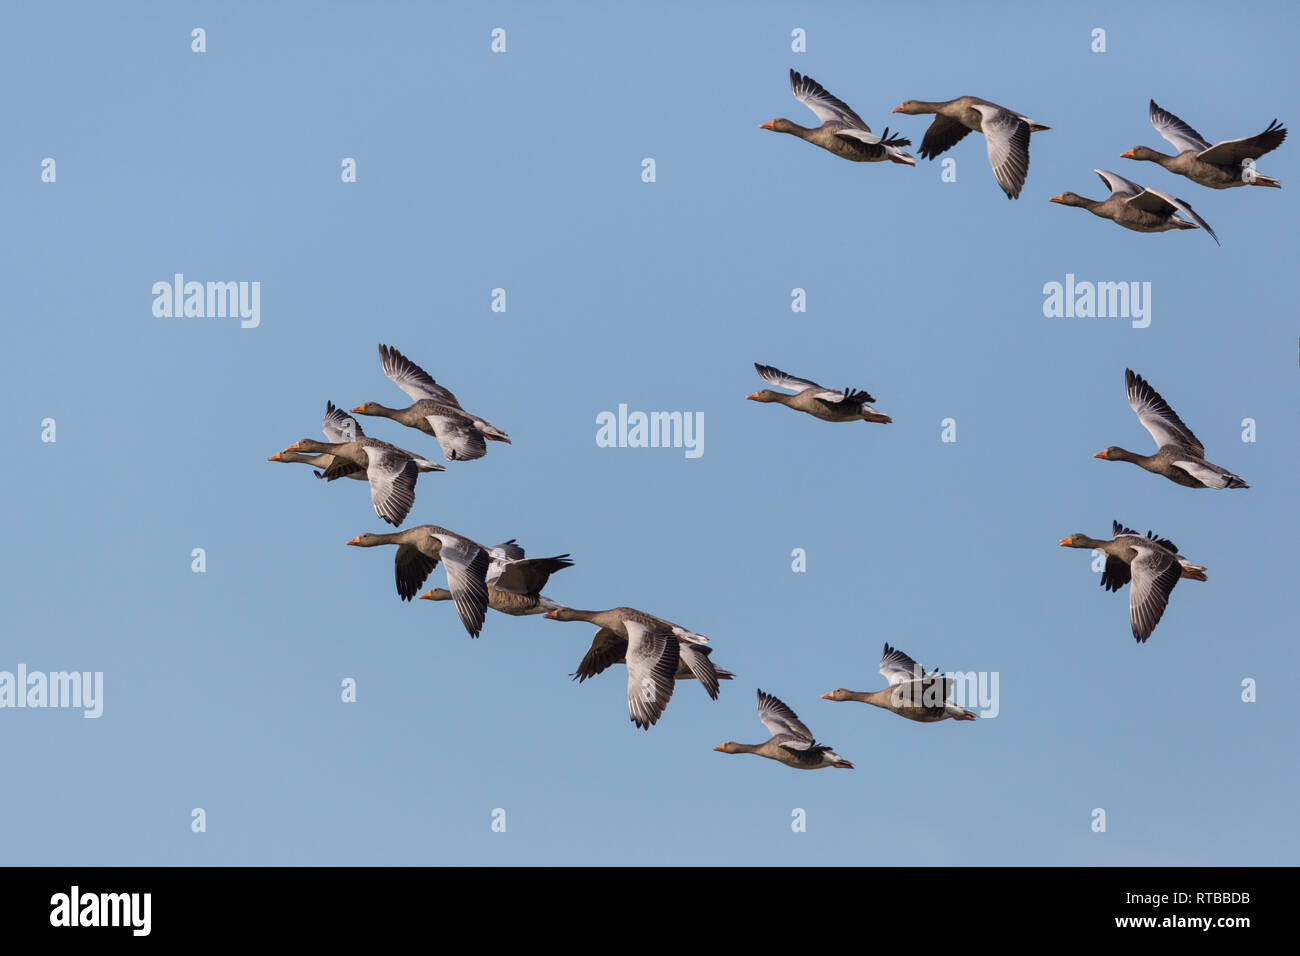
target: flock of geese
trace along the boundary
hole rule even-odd
[[[1018,199],[1028,175],[1031,134],[1052,128],[978,96],[964,96],[941,102],[905,100],[891,112],[912,115],[935,115],[918,150],[923,158],[932,159],[951,149],[972,131],[983,133],[994,177],[1009,199]],[[1256,172],[1253,161],[1281,145],[1287,133],[1275,118],[1261,134],[1210,144],[1192,127],[1151,100],[1148,117],[1156,131],[1178,151],[1172,156],[1141,145],[1120,154],[1121,158],[1152,162],[1199,185],[1219,189],[1248,185],[1281,188],[1277,179]],[[809,129],[782,117],[762,124],[759,128],[795,135],[840,157],[855,162],[892,162],[913,167],[917,161],[903,149],[912,142],[887,128],[877,136],[855,111],[815,80],[790,69],[792,95],[814,113],[822,124]],[[1142,233],[1203,228],[1218,244],[1217,234],[1186,201],[1161,190],[1140,185],[1107,170],[1094,169],[1111,193],[1105,200],[1093,200],[1068,191],[1049,198],[1054,203],[1082,208],[1125,228]]]
[[[569,554],[530,559],[515,540],[488,546],[439,525],[423,524],[387,533],[362,533],[346,543],[356,547],[395,546],[394,575],[398,598],[411,602],[441,562],[448,587],[426,590],[420,599],[452,602],[467,633],[479,637],[488,611],[593,625],[597,631],[572,676],[581,683],[620,663],[626,667],[628,715],[637,727],[647,729],[660,720],[679,680],[696,680],[712,700],[733,673],[714,663],[708,636],[630,606],[587,611],[560,604],[543,594],[552,575],[574,565]],[[269,458],[273,461],[309,464],[326,481],[344,478],[367,481],[375,515],[399,529],[414,506],[417,476],[448,469],[417,453],[366,435],[354,415],[384,417],[434,438],[448,463],[484,458],[490,441],[510,443],[507,432],[463,407],[454,394],[399,351],[379,345],[382,372],[412,400],[400,410],[367,401],[346,412],[328,401],[322,426],[326,442],[305,438]],[[1060,540],[1060,546],[1095,550],[1106,556],[1100,584],[1111,592],[1129,584],[1131,631],[1139,644],[1150,638],[1179,579],[1206,581],[1206,568],[1183,557],[1172,542],[1149,531],[1143,535],[1115,521],[1109,541],[1077,533]],[[919,150],[923,158],[935,159],[974,130],[984,134],[995,179],[1009,198],[1018,198],[1028,173],[1030,134],[1051,128],[984,99],[967,96],[943,102],[905,100],[893,113],[935,115]],[[1239,489],[1250,487],[1243,478],[1206,459],[1204,446],[1155,389],[1138,374],[1124,370],[1127,402],[1156,444],[1155,454],[1143,455],[1111,445],[1095,458],[1129,462],[1187,488]],[[1254,172],[1254,160],[1281,144],[1287,132],[1275,122],[1259,135],[1211,145],[1192,128],[1151,101],[1150,117],[1155,129],[1179,151],[1172,157],[1139,145],[1122,157],[1152,162],[1211,189],[1248,185],[1279,187],[1276,180]],[[794,135],[850,161],[915,165],[907,139],[888,131],[875,135],[858,114],[812,79],[790,70],[792,93],[822,121],[810,129],[779,117],[761,128]],[[885,643],[879,669],[888,686],[874,691],[831,690],[822,699],[868,703],[914,721],[975,720],[976,714],[950,701],[954,681]],[[1140,233],[1202,228],[1218,241],[1211,228],[1184,200],[1097,169],[1112,194],[1103,202],[1066,192],[1051,201],[1079,207]],[[833,389],[756,362],[756,374],[769,386],[746,396],[751,401],[780,404],[824,421],[891,424],[892,418],[873,409],[874,398],[862,388]],[[787,704],[760,689],[757,693],[757,715],[771,736],[761,744],[723,743],[713,749],[721,752],[757,754],[797,769],[850,768],[854,765],[817,739]]]
[[[418,475],[448,469],[416,453],[365,434],[354,415],[385,417],[434,437],[448,462],[476,460],[486,455],[488,441],[510,442],[507,433],[486,419],[464,409],[454,394],[399,351],[381,343],[379,353],[382,372],[411,399],[411,406],[396,410],[371,401],[353,407],[350,414],[327,400],[322,426],[326,442],[304,438],[268,458],[272,461],[313,465],[315,477],[331,481],[344,477],[367,482],[375,514],[398,530],[386,533],[361,533],[345,543],[357,547],[394,546],[394,582],[400,600],[450,601],[471,638],[481,634],[488,609],[515,616],[538,615],[561,622],[586,622],[597,630],[572,676],[581,683],[620,663],[626,667],[628,712],[632,722],[645,730],[657,723],[671,699],[678,680],[696,680],[712,700],[719,697],[720,682],[736,676],[713,662],[709,637],[631,606],[588,611],[563,605],[542,593],[552,574],[574,565],[569,554],[530,559],[514,539],[490,546],[432,523],[401,528],[414,504]],[[953,684],[936,670],[928,672],[904,653],[886,644],[879,669],[890,685],[875,692],[855,692],[841,688],[822,696],[827,700],[868,702],[915,721],[974,720],[975,714],[948,701]],[[772,736],[762,744],[723,743],[714,749],[728,753],[756,753],[799,769],[850,768],[854,765],[817,740],[792,710],[775,696],[758,690],[758,714]],[[756,401],[776,402],[825,420],[888,423],[892,420],[871,408],[872,396],[858,389],[831,390],[766,365],[755,365],[761,379],[784,392],[765,389],[747,397]],[[447,587],[419,592],[440,562],[445,570]]]
[[[1031,134],[1051,128],[1022,114],[977,97],[965,96],[942,102],[904,100],[893,113],[935,115],[921,142],[920,155],[932,159],[952,148],[973,130],[983,133],[995,179],[1010,200],[1019,197],[1028,173]],[[1280,188],[1279,181],[1256,171],[1254,161],[1281,145],[1287,132],[1275,119],[1259,134],[1212,144],[1187,123],[1150,100],[1149,118],[1153,128],[1177,150],[1172,156],[1141,145],[1122,153],[1121,158],[1151,162],[1204,187],[1222,189],[1248,185]],[[1174,585],[1183,577],[1205,581],[1204,567],[1189,564],[1168,540],[1149,533],[1141,536],[1115,521],[1111,540],[1100,541],[1079,533],[1060,540],[1061,546],[1094,549],[1107,556],[1101,584],[1112,591],[1129,582],[1131,631],[1138,642],[1145,642],[1160,619]],[[1140,376],[1126,369],[1125,385],[1128,402],[1157,445],[1155,455],[1141,455],[1113,445],[1093,456],[1103,460],[1129,462],[1190,488],[1237,489],[1250,487],[1243,478],[1206,460],[1204,446],[1158,393]],[[914,167],[915,159],[904,149],[911,141],[887,129],[877,136],[856,112],[812,78],[790,70],[792,94],[821,120],[820,127],[806,128],[781,117],[760,125],[764,129],[795,135],[842,158],[858,162],[891,162]],[[1068,191],[1050,198],[1051,202],[1080,208],[1141,233],[1202,228],[1218,243],[1214,230],[1186,201],[1156,188],[1144,187],[1105,169],[1094,170],[1111,192],[1106,200],[1091,200]],[[829,421],[891,421],[870,407],[871,396],[861,391],[835,392],[767,366],[756,366],[764,381],[797,394],[782,394],[765,389],[748,396],[755,401],[779,403]]]

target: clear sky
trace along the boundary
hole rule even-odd
[[[103,672],[103,711],[0,709],[6,780],[0,861],[27,864],[867,864],[1281,864],[1295,861],[1297,773],[1290,706],[1296,669],[1297,341],[1294,304],[1296,135],[1258,165],[1286,188],[1213,191],[1118,154],[1136,145],[1166,148],[1146,119],[1151,97],[1215,141],[1300,121],[1293,67],[1296,6],[1264,1],[1235,16],[1218,4],[1134,5],[804,4],[493,5],[228,3],[14,8],[0,42],[6,98],[0,247],[9,275],[1,360],[14,463],[5,473],[5,611],[0,670]],[[344,547],[359,532],[386,531],[359,482],[326,483],[266,456],[318,431],[324,402],[406,404],[378,365],[377,343],[394,344],[515,440],[420,481],[409,523],[438,523],[487,543],[515,537],[534,555],[573,554],[547,593],[577,608],[635,605],[711,636],[715,661],[737,674],[715,702],[687,681],[649,733],[629,723],[622,668],[580,685],[568,679],[593,635],[590,625],[490,615],[481,640],[468,639],[450,605],[397,599],[390,551]],[[930,117],[889,115],[899,101],[979,94],[1053,127],[1034,135],[1025,192],[1010,203],[995,184],[979,134],[955,146],[956,182],[941,182],[941,165],[854,164],[758,125],[777,116],[812,124],[787,85],[791,66],[816,78],[878,130],[887,124],[919,143]],[[1103,592],[1086,553],[1056,546],[1072,531],[1108,538],[1112,519],[1169,536],[1210,578],[1182,583],[1147,645],[1130,637],[1126,595]],[[923,726],[822,692],[884,687],[876,665],[886,640],[931,667],[999,674],[997,718]],[[1246,477],[1249,491],[1197,492],[1091,454],[1111,444],[1151,450],[1122,390],[1125,366],[1147,377],[1206,444],[1209,458]],[[1065,190],[1104,199],[1095,166],[1187,198],[1218,233],[1136,234],[1047,199]],[[751,401],[757,360],[824,383],[869,389],[893,425],[832,425]],[[808,774],[711,747],[767,739],[754,711],[756,687],[778,695],[857,769]],[[178,273],[191,280],[261,282],[261,320],[154,317],[152,285]],[[1152,322],[1043,316],[1044,284],[1077,280],[1151,282]],[[704,451],[597,447],[597,415],[627,408],[704,414]],[[388,421],[366,420],[369,433],[436,456],[432,439]],[[357,183],[340,182],[343,159],[356,159]]]

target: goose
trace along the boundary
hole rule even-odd
[[[901,148],[910,144],[910,140],[896,136],[891,137],[887,127],[880,136],[872,133],[869,126],[846,104],[823,88],[818,82],[791,69],[790,80],[794,97],[810,109],[822,123],[816,128],[807,128],[781,117],[759,125],[762,129],[794,135],[847,160],[858,162],[875,162],[886,161],[913,166],[916,160]]]
[[[863,421],[889,424],[893,419],[875,411],[868,403],[876,400],[866,391],[847,388],[840,391],[825,388],[812,381],[795,377],[774,367],[755,363],[755,369],[765,382],[797,394],[790,395],[764,388],[745,397],[761,403],[778,403],[826,421],[836,422]]]
[[[1176,483],[1190,488],[1242,489],[1251,487],[1243,478],[1205,460],[1205,450],[1202,444],[1162,397],[1147,381],[1129,369],[1125,369],[1125,387],[1129,403],[1141,423],[1159,446],[1155,455],[1145,456],[1112,445],[1092,457],[1105,460],[1131,462],[1153,473],[1162,475]]]
[[[582,610],[562,606],[545,611],[544,618],[561,621],[582,621],[596,625],[598,629],[589,648],[572,677],[580,683],[601,673],[612,665],[626,662],[629,622],[637,622],[648,628],[663,630],[673,635],[680,648],[675,673],[678,679],[698,679],[711,698],[716,699],[719,692],[719,680],[730,679],[735,676],[727,670],[716,667],[710,659],[712,649],[706,646],[708,638],[666,620],[630,607],[621,607],[600,611]]]
[[[489,422],[464,410],[452,392],[439,384],[424,370],[393,348],[380,344],[379,349],[382,367],[386,375],[413,400],[413,404],[405,409],[392,409],[375,402],[367,402],[353,408],[352,413],[386,417],[435,437],[448,461],[479,459],[487,453],[485,439],[511,443],[506,433]]]
[[[491,559],[488,549],[468,538],[435,525],[420,525],[394,533],[378,534],[364,533],[345,542],[351,546],[370,548],[383,545],[397,545],[394,565],[396,586],[400,599],[410,601],[441,560],[445,567],[451,596],[462,621],[471,637],[478,637],[484,622],[488,599],[486,576]]]
[[[919,154],[924,158],[933,159],[953,146],[972,131],[980,131],[985,135],[989,159],[997,182],[1009,199],[1018,199],[1029,169],[1030,133],[1051,128],[989,101],[971,96],[964,96],[949,101],[937,102],[906,100],[891,112],[911,115],[936,114],[923,139]]]
[[[435,464],[410,452],[374,438],[358,437],[351,441],[324,443],[304,438],[281,451],[281,455],[291,452],[319,453],[332,455],[333,459],[321,476],[330,481],[363,472],[369,483],[372,502],[376,515],[394,526],[400,526],[414,503],[414,491],[417,475],[422,472],[446,470],[445,466]]]
[[[754,754],[778,761],[796,769],[811,770],[830,768],[853,769],[853,764],[834,752],[829,745],[816,743],[811,732],[788,706],[774,696],[759,689],[757,693],[757,708],[759,719],[772,735],[767,741],[761,744],[743,744],[731,741],[715,746],[713,750],[731,754],[745,753]]]
[[[329,442],[334,443],[349,441],[355,438],[365,437],[364,432],[356,420],[328,400],[322,430]],[[328,469],[335,459],[332,454],[307,455],[287,450],[268,457],[269,461],[297,463],[306,463],[322,470],[313,472],[317,478],[324,478],[323,470]],[[417,471],[445,470],[444,466],[432,465],[420,459],[417,463]],[[364,471],[352,471],[342,477],[364,481],[368,479]]]
[[[955,720],[974,720],[978,717],[974,712],[950,702],[953,680],[940,675],[937,669],[927,673],[919,664],[902,651],[892,647],[886,641],[880,662],[880,672],[889,682],[889,687],[871,692],[856,692],[841,688],[822,695],[822,699],[837,701],[853,700],[881,707],[908,719],[920,722],[936,722],[951,718]]]
[[[1278,147],[1285,139],[1287,131],[1275,118],[1264,131],[1253,136],[1224,141],[1212,145],[1186,123],[1151,100],[1149,104],[1149,119],[1155,130],[1179,152],[1172,156],[1139,145],[1121,154],[1121,158],[1154,162],[1168,170],[1206,187],[1221,189],[1249,185],[1282,188],[1278,180],[1255,172],[1254,160]]]
[[[1150,531],[1144,536],[1114,521],[1112,540],[1100,541],[1078,532],[1059,541],[1061,547],[1096,549],[1107,556],[1100,583],[1109,591],[1117,591],[1126,583],[1130,584],[1130,617],[1132,633],[1138,643],[1145,643],[1164,613],[1171,592],[1181,577],[1206,582],[1205,566],[1191,564],[1169,540],[1158,537]]]
[[[540,593],[546,585],[550,575],[573,565],[568,554],[548,558],[526,559],[522,550],[513,540],[488,551],[492,559],[486,577],[488,596],[488,606],[499,612],[515,616],[540,614],[562,606]],[[423,593],[419,598],[435,601],[453,600],[451,591],[439,588]]]
[[[1112,193],[1105,201],[1091,200],[1068,191],[1049,198],[1054,203],[1083,208],[1099,217],[1109,219],[1117,224],[1133,231],[1148,233],[1203,228],[1218,244],[1219,240],[1211,227],[1185,201],[1159,190],[1141,186],[1106,170],[1094,169]],[[1194,221],[1190,222],[1179,217],[1178,212],[1184,212]]]

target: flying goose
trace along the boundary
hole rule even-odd
[[[1287,132],[1275,118],[1264,131],[1253,136],[1224,141],[1212,145],[1186,123],[1151,100],[1149,106],[1149,119],[1155,130],[1179,152],[1172,156],[1139,145],[1121,154],[1121,158],[1154,162],[1168,170],[1207,187],[1221,189],[1247,185],[1282,188],[1276,179],[1260,174],[1254,170],[1253,161],[1276,148],[1284,141]]]
[[[755,370],[766,383],[797,393],[790,395],[763,389],[746,396],[747,399],[763,403],[778,403],[826,421],[836,422],[863,421],[889,424],[893,419],[875,411],[868,403],[876,400],[865,391],[847,388],[840,391],[825,388],[812,381],[795,377],[774,367],[755,363]]]
[[[666,620],[630,607],[619,607],[602,611],[580,610],[562,606],[545,611],[544,618],[562,621],[584,621],[599,627],[590,646],[572,677],[580,682],[601,673],[612,665],[625,662],[628,640],[627,622],[634,621],[652,629],[665,630],[673,636],[680,647],[675,675],[679,679],[698,679],[712,699],[716,699],[719,692],[719,680],[730,679],[735,675],[715,666],[710,659],[712,649],[706,646],[708,638]]]
[[[394,533],[381,534],[363,533],[346,542],[349,546],[368,547],[397,545],[394,565],[396,586],[400,599],[410,601],[441,560],[445,567],[451,596],[462,621],[471,637],[479,637],[488,604],[488,592],[485,578],[490,562],[489,549],[463,536],[434,525],[419,525]]]
[[[400,526],[414,502],[414,491],[417,475],[422,472],[446,470],[445,466],[435,464],[410,452],[374,438],[361,436],[349,441],[323,443],[308,439],[302,439],[282,451],[281,456],[291,452],[319,453],[334,456],[321,476],[330,481],[356,474],[364,474],[369,483],[373,507],[377,515],[394,526]]]
[[[885,161],[914,166],[915,159],[901,148],[910,144],[910,140],[896,136],[891,137],[887,127],[880,136],[872,133],[869,126],[846,104],[823,88],[818,82],[791,69],[790,80],[794,97],[809,108],[822,123],[813,129],[804,127],[782,117],[762,124],[759,128],[797,136],[842,158],[857,162],[876,162]]]
[[[326,411],[323,419],[322,430],[329,442],[339,442],[358,437],[364,437],[364,432],[356,421],[327,399]],[[267,461],[276,461],[294,463],[306,463],[323,470],[328,468],[333,462],[335,456],[327,454],[308,455],[286,450],[269,457]],[[358,480],[365,480],[366,476],[361,472],[352,472],[346,476]],[[317,478],[324,478],[322,471],[313,471]]]
[[[334,443],[349,441],[355,438],[365,437],[364,432],[359,424],[350,415],[327,400],[326,412],[323,421],[322,430],[329,442]],[[306,463],[322,470],[313,472],[317,478],[324,478],[323,470],[328,469],[334,460],[334,456],[329,454],[308,455],[286,450],[269,457],[268,460],[291,463]],[[433,465],[422,460],[417,460],[417,471],[445,470],[444,466]],[[363,470],[349,472],[344,477],[364,481],[368,479]]]
[[[1130,617],[1132,632],[1137,642],[1144,643],[1150,636],[1165,610],[1171,592],[1181,577],[1206,582],[1205,567],[1192,564],[1180,554],[1173,543],[1150,532],[1143,536],[1115,521],[1113,525],[1113,539],[1106,541],[1093,539],[1079,532],[1060,540],[1062,547],[1096,549],[1107,556],[1100,583],[1108,590],[1116,591],[1126,583],[1130,584]]]
[[[757,693],[757,708],[759,719],[772,735],[767,741],[761,744],[743,744],[731,741],[715,746],[713,750],[731,754],[744,753],[755,754],[781,762],[796,769],[815,770],[830,767],[853,770],[853,764],[834,752],[829,745],[817,744],[811,732],[790,708],[777,698],[759,689]]]
[[[957,720],[975,720],[977,716],[974,712],[950,702],[953,680],[939,674],[937,669],[927,673],[919,664],[902,651],[892,647],[886,641],[880,662],[880,672],[889,682],[889,687],[871,692],[856,692],[841,688],[822,695],[823,699],[838,701],[852,700],[872,704],[917,722],[935,722],[950,718]]]
[[[393,348],[379,344],[381,366],[388,377],[413,400],[413,404],[405,409],[392,409],[375,402],[366,402],[351,409],[356,414],[386,417],[435,437],[447,460],[471,460],[483,457],[486,453],[485,439],[511,443],[506,433],[489,422],[464,410],[454,395],[417,365]]]
[[[1083,208],[1099,217],[1108,219],[1130,230],[1147,233],[1203,228],[1219,244],[1217,236],[1207,222],[1198,215],[1186,201],[1151,187],[1143,187],[1109,171],[1094,169],[1112,193],[1105,201],[1091,200],[1068,191],[1049,198],[1054,203]],[[1186,213],[1194,222],[1189,222],[1179,217],[1178,212]]]
[[[985,136],[989,159],[997,182],[1009,199],[1018,199],[1029,169],[1030,133],[1051,128],[991,102],[972,96],[964,96],[949,101],[937,102],[906,100],[894,109],[893,113],[916,114],[936,114],[923,139],[919,154],[924,158],[933,159],[956,144],[971,131],[981,131]]]
[[[540,593],[546,585],[550,575],[573,565],[568,554],[548,558],[526,559],[522,549],[512,540],[489,550],[491,561],[486,578],[488,597],[488,606],[499,612],[515,616],[541,614],[562,606]],[[421,599],[436,601],[453,600],[453,595],[449,590],[437,588],[420,595]]]
[[[1168,404],[1149,383],[1130,369],[1125,369],[1125,386],[1129,404],[1158,446],[1157,454],[1145,456],[1112,445],[1092,457],[1106,460],[1130,462],[1179,484],[1191,488],[1235,489],[1251,487],[1243,478],[1205,460],[1205,450],[1202,444]]]

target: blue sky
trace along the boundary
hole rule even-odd
[[[960,4],[547,5],[155,5],[14,10],[0,44],[8,89],[0,242],[10,273],[2,362],[18,466],[6,471],[6,615],[0,669],[103,671],[105,712],[0,709],[8,793],[0,859],[19,864],[817,864],[1281,864],[1295,859],[1297,774],[1287,721],[1298,617],[1292,591],[1298,454],[1294,296],[1295,141],[1259,162],[1285,189],[1212,191],[1118,155],[1136,145],[1165,147],[1146,119],[1151,97],[1217,142],[1300,117],[1290,63],[1295,7],[1267,1],[1228,19],[1216,4],[1011,7],[998,15]],[[627,721],[624,672],[570,682],[592,627],[494,614],[472,642],[448,606],[396,599],[390,551],[344,547],[358,532],[386,530],[357,482],[325,483],[265,457],[302,437],[317,437],[324,403],[403,402],[378,366],[376,343],[394,344],[515,440],[419,482],[410,523],[438,523],[485,542],[515,537],[534,555],[573,554],[547,593],[575,607],[637,606],[711,635],[715,660],[738,674],[715,703],[687,682],[648,734]],[[979,94],[1053,127],[1033,136],[1028,184],[1014,204],[995,185],[979,135],[954,147],[958,181],[941,183],[939,163],[856,165],[757,125],[778,116],[811,123],[787,86],[791,66],[816,78],[878,129],[887,124],[919,143],[930,117],[889,115],[899,101]],[[1170,537],[1210,578],[1180,585],[1151,641],[1138,647],[1128,632],[1127,595],[1103,592],[1084,552],[1056,547],[1075,530],[1105,538],[1114,519]],[[933,667],[1000,674],[997,718],[926,726],[818,695],[839,686],[870,691],[885,640]],[[1122,392],[1125,366],[1148,378],[1248,492],[1196,492],[1091,454],[1110,444],[1150,450]],[[1065,189],[1104,199],[1095,166],[1183,196],[1218,231],[1140,235],[1046,200]],[[858,769],[811,774],[710,750],[725,740],[761,742],[754,689],[777,694]],[[831,425],[749,401],[756,361],[872,393],[892,425]],[[261,282],[261,322],[153,317],[151,285],[180,271],[193,280]],[[1043,317],[1044,283],[1083,279],[1151,282],[1153,323]],[[619,407],[704,413],[704,453],[596,446],[596,415]],[[435,454],[433,440],[390,422],[365,422],[368,433]],[[357,183],[339,182],[342,158],[357,160]],[[1107,53],[1089,52],[1093,27],[1107,30]],[[507,53],[490,53],[492,28],[506,29]],[[190,52],[192,28],[207,30],[207,53]],[[806,289],[807,313],[791,312],[791,289]],[[506,289],[507,312],[490,311],[491,289]],[[807,573],[791,573],[792,549],[806,549]],[[359,700],[342,704],[339,681],[351,677]],[[1243,679],[1258,681],[1258,702],[1241,702]],[[792,29],[807,31],[807,53],[791,52]],[[807,833],[791,832],[792,809],[807,811]],[[1107,832],[1091,832],[1092,809],[1106,809]],[[56,159],[57,182],[41,182],[43,158]]]

